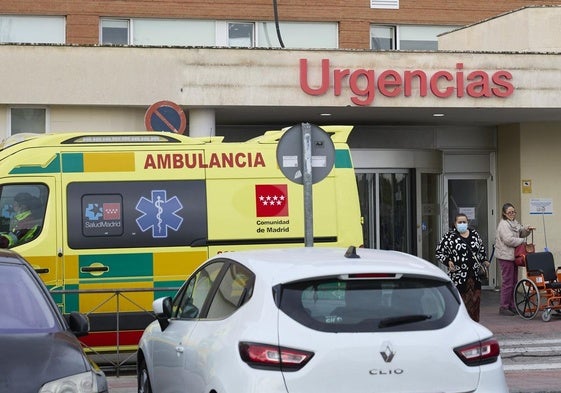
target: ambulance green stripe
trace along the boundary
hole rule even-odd
[[[130,254],[114,254],[82,255],[79,257],[80,279],[99,278],[107,279],[116,277],[120,278],[129,276],[132,274],[136,277],[149,277],[153,276],[153,255],[149,253],[134,253]],[[81,268],[88,267],[95,263],[103,266],[108,267],[108,271],[102,273],[82,272]]]
[[[352,162],[349,150],[341,150],[337,149],[339,150],[335,150],[335,165],[333,165],[337,168],[352,168]]]
[[[62,157],[63,157],[62,162],[62,173],[80,173],[84,172],[83,155],[82,153],[64,153]]]

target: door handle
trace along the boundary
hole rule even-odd
[[[184,347],[182,346],[176,346],[175,349],[178,354],[180,354],[184,352]]]

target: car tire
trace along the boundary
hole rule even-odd
[[[138,393],[152,393],[152,390],[149,376],[145,361],[142,361],[142,362],[139,367],[138,380]]]

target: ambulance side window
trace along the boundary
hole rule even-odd
[[[0,187],[0,248],[11,248],[32,241],[39,236],[43,228],[48,195],[48,187],[44,184],[7,184]]]
[[[148,247],[195,246],[206,246],[208,237],[206,188],[204,180],[164,180],[160,181],[73,182],[68,184],[67,189],[68,245],[74,249],[141,248]]]

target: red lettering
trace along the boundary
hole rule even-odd
[[[245,167],[247,164],[246,155],[243,153],[237,153],[235,156],[236,167]],[[250,164],[249,166],[251,166]]]
[[[462,71],[463,67],[463,63],[457,63],[456,65],[456,69],[461,71],[456,72],[456,94],[459,98],[463,97],[464,93],[464,79],[463,81],[464,75]]]
[[[227,167],[233,167],[233,157],[232,153],[222,153],[222,166]]]
[[[415,92],[418,97],[426,97],[429,91],[437,98],[447,98],[452,96],[456,89],[456,97],[461,98],[467,95],[474,98],[489,97],[495,96],[501,98],[510,97],[514,92],[515,88],[512,82],[513,76],[509,71],[501,70],[491,74],[481,70],[473,71],[466,76],[464,70],[464,63],[456,63],[454,72],[439,70],[429,76],[424,70],[406,70],[402,73],[393,69],[383,70],[376,80],[376,71],[372,69],[333,69],[333,96],[343,95],[346,82],[351,93],[350,99],[355,105],[367,106],[373,103],[377,89],[385,97],[396,97],[400,95],[407,97],[413,96]],[[330,76],[330,63],[328,59],[321,59],[321,85],[317,88],[311,88],[308,79],[308,59],[300,59],[300,84],[303,91],[310,95],[319,95],[324,94],[329,90]]]
[[[307,59],[300,59],[300,85],[302,90],[306,93],[310,95],[320,95],[324,94],[328,91],[329,87],[329,59],[322,59],[321,65],[321,70],[322,74],[320,87],[316,89],[311,88],[308,81],[308,64]]]
[[[218,156],[214,153],[210,155],[210,159],[208,164],[208,168],[219,167],[221,167],[221,164]]]
[[[261,152],[257,152],[254,159],[253,166],[256,167],[265,167],[265,162]]]
[[[494,95],[498,97],[504,98],[509,96],[513,94],[514,90],[514,86],[508,81],[512,80],[512,74],[507,71],[502,70],[495,72],[492,76],[492,80],[494,84],[498,86],[491,89]]]
[[[157,167],[160,168],[170,168],[171,163],[171,159],[170,155],[166,154],[167,155],[158,154],[157,157]]]
[[[187,154],[186,152],[185,157],[185,167],[191,169],[195,168],[197,165],[197,161],[196,157],[198,157],[194,154]],[[202,155],[199,155],[201,160],[202,163]]]
[[[368,106],[373,102],[374,98],[374,85],[375,75],[373,70],[358,69],[350,75],[350,88],[353,93],[358,96],[351,97],[351,100],[354,104],[362,106]],[[361,79],[365,80],[363,81],[364,88],[359,87],[359,80]],[[364,96],[364,99],[359,98]]]
[[[153,156],[149,154],[150,155],[147,155],[144,166],[144,169],[156,169],[156,167]]]
[[[400,94],[402,90],[401,86],[402,84],[402,80],[401,76],[397,71],[393,70],[387,70],[382,72],[378,78],[378,88],[381,94],[388,97],[394,97]]]
[[[484,97],[490,97],[491,93],[489,83],[489,75],[483,71],[478,70],[472,72],[467,76],[467,80],[473,81],[466,86],[466,92],[469,96],[477,98]]]
[[[265,167],[265,161],[261,152],[212,153],[208,155],[208,162],[204,162],[204,153],[200,152],[195,152],[191,153],[147,154],[145,160],[144,169],[180,169],[185,168],[190,169],[197,168],[231,168],[235,167],[240,168]]]
[[[176,169],[181,168],[184,166],[183,155],[181,154],[173,154],[173,168]]]
[[[419,84],[419,96],[424,97],[427,95],[427,76],[425,72],[420,70],[416,70],[412,71],[404,71],[404,96],[408,97],[411,96],[412,88],[412,82],[414,77],[418,78]]]
[[[339,70],[337,68],[334,72],[334,94],[335,96],[339,96],[341,94],[342,86],[343,79],[349,76],[350,72],[348,69],[343,70]]]
[[[452,81],[453,77],[451,73],[447,71],[439,71],[434,73],[430,80],[430,88],[432,93],[436,96],[442,98],[448,97],[452,95],[454,88],[449,86],[442,91],[439,87],[439,79],[443,78],[448,81]]]

